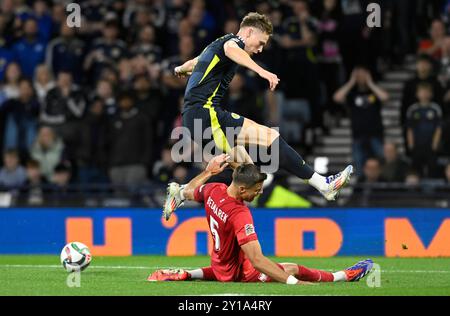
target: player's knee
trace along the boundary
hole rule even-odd
[[[273,129],[270,129],[270,133],[269,142],[271,142],[267,145],[271,145],[280,135],[280,134],[277,130]]]

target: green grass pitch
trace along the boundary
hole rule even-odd
[[[246,284],[240,283],[226,283],[199,281],[183,282],[147,282],[146,279],[150,272],[158,268],[167,267],[180,267],[189,268],[207,266],[210,258],[204,256],[190,257],[140,256],[111,258],[113,257],[95,257],[90,267],[81,273],[80,287],[67,287],[66,280],[68,275],[59,263],[59,256],[25,256],[0,256],[0,295],[150,295],[162,295],[166,296],[183,295],[288,295],[444,295],[450,295],[450,258],[426,259],[408,259],[375,257],[374,261],[380,265],[381,271],[380,287],[369,287],[365,279],[355,283],[326,283],[310,286],[288,286],[283,284],[269,283]],[[278,262],[295,262],[309,267],[330,270],[342,269],[364,258],[348,257],[335,257],[333,258],[273,258]]]

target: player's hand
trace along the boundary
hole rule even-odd
[[[268,71],[264,70],[259,73],[260,77],[264,78],[265,79],[269,82],[269,87],[271,91],[274,91],[280,80],[276,75]]]
[[[221,173],[229,164],[229,163],[225,161],[227,160],[231,157],[230,156],[226,154],[222,154],[212,158],[209,162],[205,170],[210,172],[213,176],[214,175]]]
[[[179,78],[184,78],[192,74],[192,72],[187,72],[183,70],[181,66],[177,66],[176,68],[175,66],[174,72],[175,76]]]

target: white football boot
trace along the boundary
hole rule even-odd
[[[336,200],[338,196],[341,189],[347,184],[350,179],[351,175],[353,172],[353,165],[348,165],[343,171],[331,176],[326,177],[326,182],[329,188],[325,190],[320,190],[320,193],[324,196],[326,200],[331,201]]]
[[[177,182],[172,182],[168,184],[165,202],[164,201],[163,216],[167,222],[169,219],[171,215],[176,209],[184,204],[184,201],[181,197],[180,192],[184,185],[180,186]]]

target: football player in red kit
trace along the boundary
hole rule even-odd
[[[214,245],[211,255],[211,266],[204,268],[187,271],[183,270],[157,270],[149,276],[148,281],[180,281],[197,279],[212,280],[223,282],[269,282],[273,281],[291,284],[301,284],[312,282],[357,281],[368,274],[372,268],[373,262],[369,259],[360,262],[349,268],[333,273],[309,268],[293,263],[276,263],[264,256],[259,243],[251,212],[244,202],[250,202],[257,196],[262,193],[263,182],[266,178],[266,174],[260,172],[257,166],[250,164],[242,164],[233,171],[233,180],[230,186],[220,183],[204,183],[212,176],[221,172],[228,165],[226,161],[229,157],[223,154],[212,158],[205,170],[183,187],[181,192],[183,199],[194,200],[205,204],[206,215]]]

